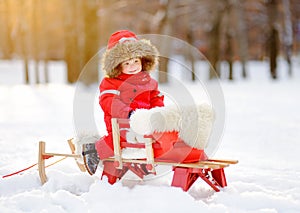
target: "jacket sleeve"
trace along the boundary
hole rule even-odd
[[[157,107],[161,107],[164,106],[164,96],[158,89],[158,84],[155,80],[155,89],[151,91],[150,96],[151,108]]]
[[[111,79],[104,78],[101,83],[100,86],[100,90],[99,103],[104,113],[110,115],[111,117],[122,118],[127,118],[130,110],[130,107],[120,100],[120,92],[115,84],[111,80]]]

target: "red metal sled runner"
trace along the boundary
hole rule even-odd
[[[199,177],[203,180],[216,191],[221,191],[219,190],[227,185],[224,168],[230,166],[228,165],[238,163],[238,160],[224,160],[208,159],[203,150],[199,150],[188,146],[182,141],[175,141],[171,143],[172,147],[167,149],[155,140],[156,136],[150,135],[144,136],[144,143],[129,143],[121,137],[120,130],[122,130],[130,128],[128,119],[119,119],[113,118],[112,121],[113,134],[114,156],[102,160],[103,168],[101,179],[105,176],[107,177],[109,183],[112,184],[121,179],[129,171],[131,171],[142,179],[149,174],[156,174],[155,167],[158,165],[168,165],[173,167],[173,177],[171,185],[182,189],[187,192]],[[39,156],[38,165],[40,178],[42,183],[46,183],[47,179],[45,171],[45,159],[55,156],[63,156],[77,158],[81,158],[81,156],[74,154],[74,145],[70,139],[69,144],[73,154],[45,153],[45,142],[40,142],[39,147]],[[122,158],[122,149],[127,147],[139,149],[144,148],[146,153],[146,158],[142,159],[126,159]],[[84,166],[76,161],[81,171],[85,171]]]

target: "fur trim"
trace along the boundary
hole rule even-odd
[[[209,138],[211,131],[214,118],[213,111],[211,106],[207,104],[202,104],[197,106],[185,106],[178,108],[175,106],[160,107],[149,109],[151,110],[143,109],[139,109],[131,116],[130,121],[130,125],[133,131],[134,131],[138,134],[143,135],[151,134],[155,132],[178,131],[179,133],[179,137],[188,145],[194,148],[201,149],[205,148]]]
[[[129,59],[137,57],[142,58],[143,71],[149,71],[153,70],[158,63],[158,57],[159,53],[155,46],[153,46],[149,40],[140,39],[142,40],[130,41],[116,44],[113,48],[107,49],[102,58],[102,68],[109,77],[112,78],[116,77],[120,74],[119,70],[115,69],[119,64]]]

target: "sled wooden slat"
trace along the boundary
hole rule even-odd
[[[184,163],[168,162],[154,161],[153,164],[156,165],[166,165],[179,167],[194,168],[198,168],[209,169],[207,168],[215,169],[224,168],[229,166],[229,164],[223,163],[214,162],[206,161],[201,161],[194,163]],[[123,159],[121,160],[125,163],[133,163],[146,164],[148,163],[147,160],[131,159]],[[115,159],[113,158],[107,158],[102,161],[115,161]]]
[[[69,146],[71,150],[72,154],[75,154],[75,146],[72,141],[74,139],[69,139],[68,142]],[[75,158],[76,163],[79,168],[81,172],[85,172],[86,170],[84,164],[77,162],[79,161]],[[80,155],[79,159],[81,157]]]
[[[120,138],[120,130],[117,118],[113,118],[111,119],[112,127],[112,133],[113,139],[114,153],[116,165],[117,170],[118,169],[122,169],[122,159],[121,155]]]
[[[68,157],[79,158],[82,156],[80,155],[75,154],[71,154],[57,153],[45,153],[42,155],[47,156],[51,156],[49,157],[57,156]]]
[[[151,138],[145,138],[146,142],[145,140],[145,145],[147,160],[147,165],[151,166],[150,172],[154,173],[155,172],[154,163],[154,153],[152,145],[153,142]]]
[[[237,164],[238,162],[238,160],[230,160],[216,159],[208,159],[208,161],[213,162],[217,162],[231,164]]]
[[[44,157],[45,151],[45,142],[41,141],[39,143],[39,148],[38,163],[39,177],[40,175],[41,183],[43,184],[47,181],[47,177],[45,171],[45,161]]]

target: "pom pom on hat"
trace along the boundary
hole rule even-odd
[[[115,69],[119,64],[129,59],[137,57],[142,58],[143,71],[150,71],[154,69],[158,62],[158,58],[159,54],[155,46],[152,45],[149,40],[142,39],[138,39],[136,35],[132,32],[127,30],[121,30],[116,32],[111,35],[108,42],[107,49],[102,58],[102,68],[108,76],[112,78],[116,77],[120,74],[119,70]]]

